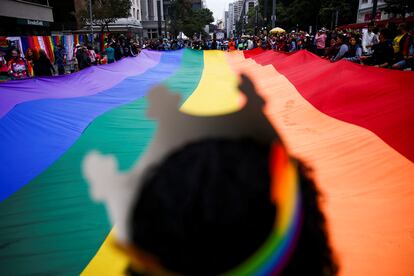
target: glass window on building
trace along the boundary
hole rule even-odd
[[[156,29],[148,29],[148,37],[151,39],[158,38],[158,30]]]

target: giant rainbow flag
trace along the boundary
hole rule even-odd
[[[104,207],[90,200],[87,185],[81,174],[81,161],[87,152],[93,149],[116,155],[123,170],[130,168],[148,144],[156,125],[145,117],[146,95],[151,87],[161,83],[183,95],[182,111],[199,115],[227,114],[240,108],[241,101],[237,86],[239,73],[244,72],[252,78],[262,96],[267,100],[266,113],[283,137],[291,151],[313,168],[318,185],[324,196],[323,208],[327,215],[331,240],[340,265],[341,275],[414,275],[414,73],[367,67],[343,61],[331,63],[305,51],[289,54],[258,50],[234,52],[180,50],[175,52],[161,52],[143,51],[139,57],[126,59],[114,64],[89,68],[71,75],[49,78],[39,78],[0,84],[0,275],[24,275],[28,274],[49,275],[121,275],[128,262],[109,246],[112,238],[111,229]]]

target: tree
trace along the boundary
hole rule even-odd
[[[335,16],[336,10],[338,13],[338,25],[343,25],[356,22],[357,13],[358,7],[358,0],[347,1],[337,0],[323,0],[321,6],[319,13],[319,17],[321,25],[326,26],[334,25]]]
[[[356,22],[357,11],[359,0],[353,0],[348,1],[338,0],[278,0],[276,8],[277,21],[276,22],[277,26],[281,26],[287,29],[292,29],[298,27],[302,29],[306,29],[310,26],[329,26],[334,18],[336,11],[338,11],[338,25],[348,24]],[[259,13],[263,19],[262,26],[270,27],[271,23],[270,19],[272,4],[272,0],[259,0]],[[266,14],[265,14],[264,4],[267,3],[267,7]]]
[[[213,14],[209,9],[204,9],[192,10],[191,0],[173,0],[170,5],[169,10],[169,14],[170,24],[169,29],[172,35],[175,37],[180,33],[178,32],[183,32],[190,37],[196,33],[204,33],[204,27],[214,21]]]
[[[385,0],[386,6],[384,9],[385,12],[396,16],[401,15],[402,18],[405,18],[406,13],[409,13],[414,11],[414,2],[411,0]]]
[[[93,24],[101,26],[101,32],[103,32],[106,27],[109,32],[109,24],[114,23],[117,19],[121,18],[130,17],[131,1],[129,0],[93,0],[92,2]],[[90,24],[89,20],[89,12],[86,4],[77,14],[77,15],[81,22],[85,25]]]

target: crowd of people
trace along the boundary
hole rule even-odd
[[[302,31],[294,31],[268,35],[264,33],[257,36],[244,36],[227,39],[201,38],[196,36],[192,39],[146,39],[140,42],[130,39],[122,35],[109,37],[102,52],[88,44],[77,44],[74,48],[73,59],[69,60],[67,50],[61,44],[55,47],[53,64],[44,50],[40,49],[28,49],[23,57],[17,48],[12,49],[7,54],[0,52],[0,79],[22,79],[27,77],[61,75],[84,69],[90,66],[116,62],[124,57],[137,56],[142,49],[147,49],[163,51],[176,50],[187,48],[198,50],[222,50],[226,51],[247,50],[258,48],[288,52],[293,52],[305,49],[333,62],[345,59],[352,62],[386,68],[405,70],[413,70],[414,64],[413,58],[414,50],[413,32],[406,24],[402,23],[396,28],[390,27],[379,29],[371,25],[363,32],[320,29],[315,35]]]
[[[0,80],[17,79],[22,79],[32,77],[50,76],[57,75],[62,75],[78,71],[94,65],[98,65],[116,62],[124,57],[135,56],[139,54],[141,48],[136,41],[127,39],[123,35],[116,37],[110,37],[105,45],[104,50],[100,51],[89,43],[75,45],[73,53],[73,58],[70,59],[66,48],[60,44],[55,47],[54,52],[54,62],[51,61],[44,49],[27,49],[23,56],[18,48],[14,47],[7,53],[0,51]]]
[[[155,50],[174,50],[184,48],[190,48],[198,50],[223,50],[227,51],[244,50],[249,50],[257,48],[261,48],[265,50],[273,50],[285,52],[294,52],[300,50],[307,50],[333,62],[343,59],[353,62],[385,68],[390,68],[404,70],[413,70],[414,38],[413,32],[406,24],[402,23],[396,29],[391,26],[381,29],[377,28],[373,25],[369,25],[368,29],[361,33],[350,30],[346,31],[334,30],[330,31],[324,28],[320,29],[317,33],[313,35],[303,31],[293,31],[289,33],[270,34],[270,35],[263,34],[256,36],[243,36],[239,38],[224,39],[220,40],[214,39],[200,39],[196,37],[194,39],[185,41],[164,39],[158,40],[146,40],[142,47]]]
[[[257,48],[261,48],[265,50],[274,50],[286,52],[293,52],[305,49],[333,62],[345,59],[352,62],[386,68],[413,70],[413,58],[414,48],[413,33],[406,24],[402,23],[396,29],[392,26],[381,29],[377,28],[373,25],[370,25],[367,30],[361,33],[353,30],[343,31],[337,29],[331,31],[324,28],[320,29],[316,34],[312,34],[302,31],[295,31],[269,35],[263,34],[256,36],[244,36],[228,39],[202,39],[195,37],[191,40],[170,40],[166,39],[154,40],[146,40],[143,44],[143,48],[155,50],[175,50],[183,48],[190,48],[198,50],[223,50],[227,51],[242,50],[249,50]]]

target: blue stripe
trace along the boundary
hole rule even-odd
[[[45,170],[69,149],[78,139],[93,120],[104,113],[122,105],[127,104],[144,96],[150,88],[168,78],[179,69],[184,51],[163,53],[160,64],[142,74],[128,78],[115,86],[101,93],[92,96],[68,99],[47,99],[28,102],[18,105],[0,120],[0,202],[10,196]]]

